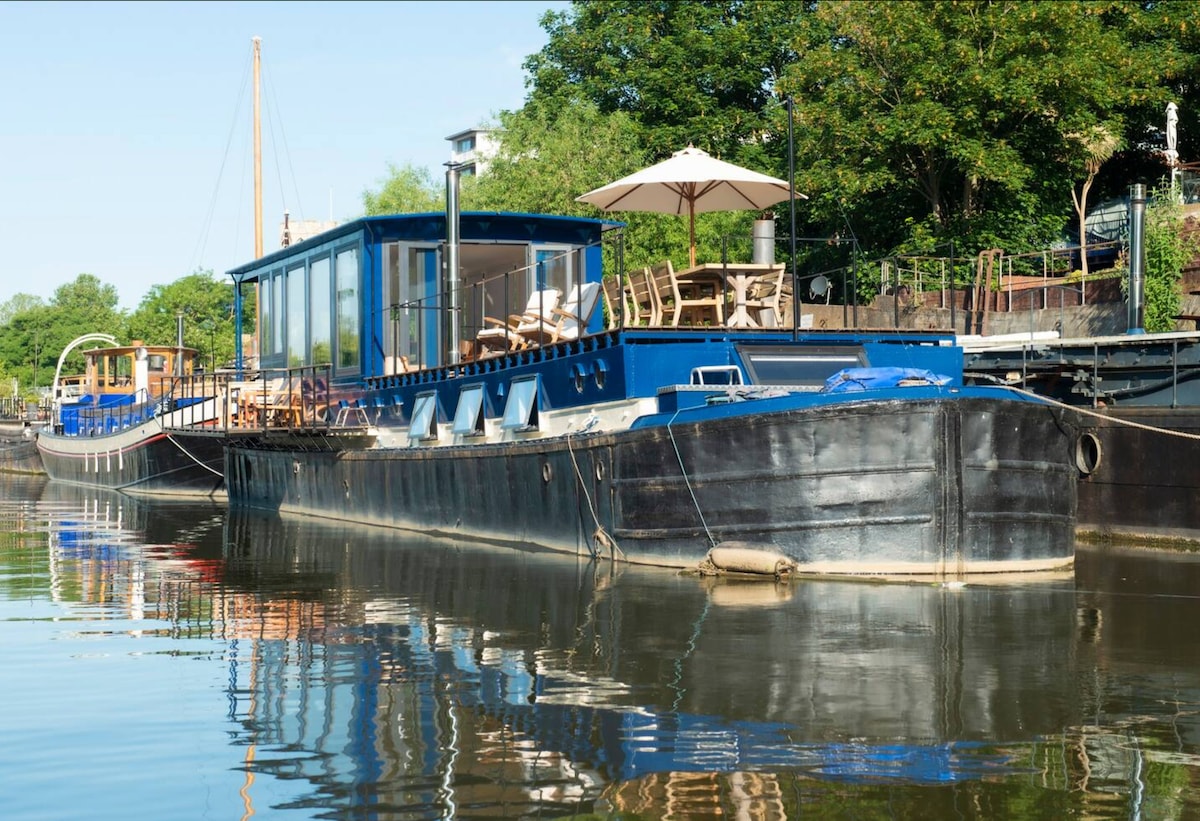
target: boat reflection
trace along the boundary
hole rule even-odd
[[[421,760],[428,776],[453,772],[455,782],[481,777],[493,785],[499,761],[528,768],[528,758],[581,786],[634,780],[651,773],[785,769],[847,779],[893,777],[911,783],[944,783],[1013,769],[1010,760],[988,744],[1028,740],[1081,723],[1074,690],[1075,620],[1074,594],[1070,587],[1034,586],[965,591],[941,587],[828,582],[748,585],[629,567],[615,569],[549,556],[425,541],[399,541],[395,533],[266,518],[244,511],[230,515],[226,588],[254,590],[263,604],[239,631],[261,639],[253,652],[256,681],[301,680],[337,692],[320,698],[244,693],[247,739],[320,753],[309,778],[328,770],[333,749],[319,739],[333,727],[365,732],[352,746],[367,758],[354,766],[372,772],[405,771]],[[295,639],[315,644],[305,669],[296,669]],[[1018,645],[1027,649],[1017,655],[993,651]]]
[[[962,587],[823,581],[750,583],[407,536],[389,530],[183,505],[50,484],[43,491],[41,512],[92,510],[54,523],[58,573],[103,574],[117,560],[136,563],[141,590],[105,590],[129,611],[168,620],[172,634],[221,641],[233,749],[248,778],[242,794],[250,814],[262,775],[308,787],[284,809],[396,817],[567,815],[584,811],[682,817],[723,813],[765,818],[797,817],[802,805],[837,810],[849,794],[864,813],[914,802],[927,817],[954,816],[966,790],[979,809],[966,817],[997,817],[1014,801],[1050,800],[1056,812],[1127,818],[1132,804],[1154,800],[1185,815],[1200,808],[1178,785],[1200,783],[1200,690],[1193,675],[1200,637],[1161,629],[1167,618],[1186,625],[1197,618],[1200,561],[1147,562],[1146,554],[1081,551],[1074,580]]]

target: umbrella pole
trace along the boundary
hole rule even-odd
[[[689,211],[689,232],[690,236],[689,259],[690,267],[694,268],[696,265],[696,251],[695,228],[694,204],[690,204]]]

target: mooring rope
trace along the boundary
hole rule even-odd
[[[606,530],[601,523],[581,472],[572,446],[571,433],[567,433],[566,440],[568,450],[576,476],[587,503],[596,528],[592,536],[592,545],[588,548],[592,559],[600,559],[599,548],[607,547],[612,561],[625,560],[624,554],[618,543]],[[578,433],[583,433],[593,428],[599,419],[593,417]]]
[[[1112,416],[1096,411],[1062,402],[1028,390],[1010,385],[1000,385],[1013,392],[1042,401],[1047,404],[1070,410],[1088,416],[1109,421],[1116,424],[1191,440],[1200,440],[1200,434],[1189,433],[1145,424]]]
[[[675,691],[675,696],[672,706],[672,712],[677,714],[686,694],[680,685],[682,680],[684,663],[694,652],[700,636],[701,629],[705,621],[711,605],[712,600],[711,596],[706,595],[703,609],[693,624],[693,629],[684,653],[674,660],[674,677],[670,685],[671,689]]]
[[[682,475],[703,528],[710,546],[714,548],[718,545],[707,524],[684,465],[683,459],[673,434],[671,427],[679,412],[678,408],[665,426],[680,466]]]
[[[161,417],[155,415],[154,419],[159,425],[161,431],[165,434],[167,439],[189,458],[201,467],[215,475],[224,478],[224,472],[216,470],[198,459],[176,440],[171,433],[167,432],[166,428],[162,421]]]

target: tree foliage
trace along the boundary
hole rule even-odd
[[[641,127],[650,159],[662,159],[690,143],[737,163],[755,160],[761,140],[770,133],[769,104],[782,71],[796,59],[794,44],[799,22],[811,4],[794,0],[717,0],[709,2],[677,2],[673,0],[595,0],[573,3],[567,11],[546,13],[541,24],[548,34],[547,46],[526,61],[533,106],[545,107],[578,94],[595,103],[602,113],[626,112]]]
[[[486,172],[462,196],[464,208],[472,210],[489,210],[585,216],[596,216],[595,207],[575,201],[577,196],[635,170],[643,164],[644,154],[636,127],[625,114],[602,114],[594,103],[574,99],[560,101],[556,106],[542,106],[532,102],[517,112],[501,112],[497,134],[498,146]]]
[[[0,305],[0,327],[7,325],[13,317],[22,312],[46,304],[41,297],[23,293],[17,293]]]
[[[103,283],[92,274],[79,274],[76,279],[57,288],[48,304],[37,299],[19,300],[24,307],[15,309],[7,322],[0,326],[0,361],[23,386],[42,387],[50,384],[61,352],[73,339],[85,333],[106,332],[119,337],[124,331],[125,316],[118,308],[119,297],[115,286]],[[64,364],[64,372],[77,372],[83,368],[82,356],[76,352]]]
[[[363,201],[366,215],[421,213],[443,210],[442,186],[434,180],[431,172],[427,169],[406,164],[401,166],[389,165],[389,172],[381,181],[379,191],[367,190],[363,192]]]
[[[806,45],[799,60],[786,71],[780,88],[795,97],[796,152],[803,179],[814,193],[814,215],[828,224],[841,223],[847,211],[868,248],[888,249],[906,240],[895,214],[931,220],[938,238],[957,236],[961,246],[1025,250],[1049,244],[1067,220],[1076,178],[1086,175],[1097,132],[1124,134],[1124,111],[1148,101],[1165,104],[1168,90],[1160,83],[1161,55],[1126,37],[1126,28],[1111,24],[1109,3],[973,2],[905,2],[883,3],[823,2],[806,22]]]
[[[210,270],[200,270],[168,284],[153,286],[128,319],[127,330],[129,341],[136,339],[152,344],[173,344],[177,337],[177,320],[182,315],[184,345],[201,351],[200,361],[210,368],[231,361],[235,351],[234,296],[232,283],[218,280]],[[245,308],[248,316],[254,316],[253,304]]]
[[[852,235],[875,257],[902,251],[930,252],[954,239],[961,254],[995,246],[1019,252],[1044,247],[1059,237],[1074,215],[1073,199],[1090,177],[1099,198],[1122,192],[1157,161],[1146,162],[1161,145],[1163,110],[1168,99],[1181,105],[1180,154],[1200,148],[1200,84],[1196,84],[1200,4],[1178,2],[1037,2],[1033,0],[749,2],[579,2],[543,18],[548,44],[527,60],[530,93],[526,108],[547,109],[576,95],[595,103],[601,114],[625,112],[638,127],[648,163],[691,142],[729,160],[786,177],[788,150],[785,96],[793,98],[797,188],[813,197],[801,207],[802,235]],[[1113,156],[1108,162],[1098,157],[1098,146]]]

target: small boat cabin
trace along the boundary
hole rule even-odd
[[[460,213],[453,239],[449,237],[446,213],[437,213],[361,218],[229,271],[234,282],[239,342],[245,333],[253,333],[258,349],[237,351],[238,361],[251,369],[299,368],[331,364],[331,380],[345,382],[452,364],[472,358],[476,337],[490,317],[501,319],[522,312],[531,295],[551,287],[564,294],[578,284],[601,281],[601,233],[620,224],[598,219],[487,212]],[[243,316],[248,284],[254,286],[256,316]],[[596,311],[587,330],[598,331],[604,326],[600,311]]]
[[[170,393],[174,378],[192,375],[198,351],[190,348],[169,346],[148,346],[140,341],[134,341],[130,345],[99,348],[83,351],[86,365],[84,374],[60,379],[60,393],[64,399],[75,397],[96,399],[100,397],[116,395],[127,396],[142,393],[141,401]]]
[[[111,433],[139,425],[163,410],[195,402],[196,398],[182,398],[181,387],[190,381],[198,353],[195,349],[178,346],[149,346],[135,340],[131,345],[97,348],[83,351],[86,365],[84,374],[57,379],[56,387],[54,432],[68,436],[92,436]]]

